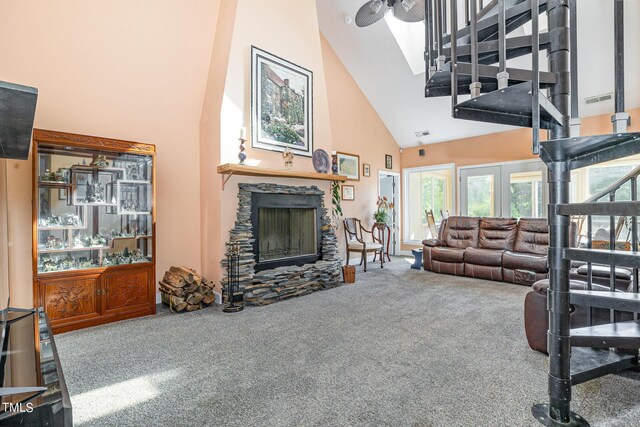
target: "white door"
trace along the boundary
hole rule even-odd
[[[398,203],[399,199],[398,195],[399,187],[399,174],[395,173],[379,171],[379,197],[386,197],[389,202],[393,203],[393,207],[389,212],[391,218],[388,224],[391,229],[391,237],[389,249],[390,255],[396,255],[398,248],[399,239],[397,237],[399,232],[398,217]]]
[[[460,167],[460,215],[494,217],[513,217],[517,218],[546,217],[546,207],[548,202],[547,169],[541,161],[536,160],[477,167]]]

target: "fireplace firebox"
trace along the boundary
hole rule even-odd
[[[251,222],[254,236],[253,249],[256,264],[255,271],[259,271],[293,265],[301,266],[305,264],[314,263],[322,258],[321,230],[322,200],[320,195],[283,194],[273,193],[252,193],[251,200]]]

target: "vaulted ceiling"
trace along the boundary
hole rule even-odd
[[[369,27],[359,28],[353,23],[346,23],[346,16],[353,17],[366,0],[316,0],[321,30],[382,119],[400,146],[407,147],[451,140],[514,129],[512,127],[453,119],[451,115],[451,97],[433,98],[424,98],[425,73],[416,58],[420,58],[424,49],[423,40],[411,41],[417,35],[424,34],[423,23],[411,24],[383,20]],[[586,105],[585,98],[613,92],[613,0],[580,0],[578,7],[578,48],[580,115],[583,117],[613,112],[613,100]],[[626,0],[625,5],[625,44],[626,100],[628,109],[640,107],[640,27],[637,22],[640,12],[640,2]],[[530,58],[520,58],[508,65],[528,68]],[[430,136],[417,138],[415,132],[430,130]]]

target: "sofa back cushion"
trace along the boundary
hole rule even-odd
[[[512,251],[515,245],[517,230],[517,220],[514,218],[482,218],[480,223],[479,236],[479,242],[478,247],[483,249],[506,250]]]
[[[480,217],[472,217],[450,216],[447,219],[443,236],[443,240],[446,246],[457,248],[477,247],[478,242]]]
[[[516,252],[529,253],[533,254],[546,255],[548,251],[549,241],[549,231],[548,220],[543,218],[521,218],[518,224],[516,240],[514,250]]]
[[[438,240],[441,240],[439,241],[444,242],[444,239],[447,222],[448,218],[443,218],[439,228],[438,231]]]

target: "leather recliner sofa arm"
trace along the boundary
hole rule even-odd
[[[430,239],[426,239],[422,241],[423,247],[423,269],[427,271],[432,271],[432,262],[431,249],[435,247],[440,247],[445,246],[441,240],[434,238]]]
[[[437,239],[426,239],[422,241],[423,246],[434,247],[444,246],[443,242],[441,240]]]
[[[547,332],[549,325],[548,321],[547,300],[547,293],[549,285],[549,280],[542,280],[537,282],[532,286],[532,290],[526,294],[524,306],[524,319],[526,336],[529,346],[534,350],[547,354]],[[587,319],[587,307],[575,305],[571,304],[570,325],[571,328],[576,328],[588,326]],[[609,310],[604,309],[594,308],[592,312],[592,320],[594,325],[610,323],[609,314]],[[570,290],[586,290],[587,286],[586,282],[574,280],[570,280]],[[633,315],[630,313],[616,312],[616,321],[627,321],[633,319]],[[593,284],[591,290],[608,292],[609,288],[604,286]]]

